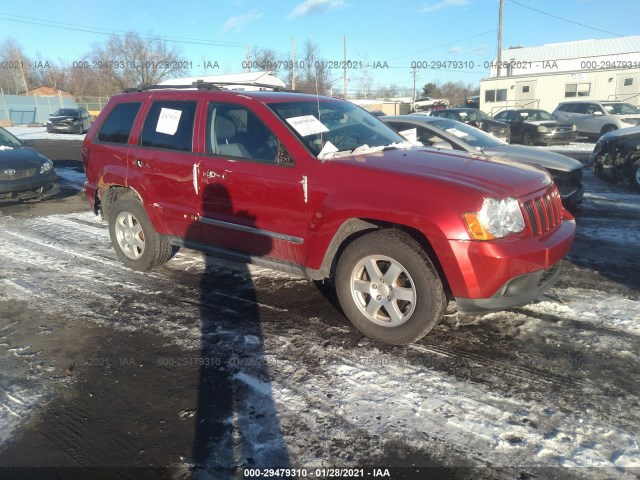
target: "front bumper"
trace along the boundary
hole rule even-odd
[[[486,242],[462,240],[432,240],[432,245],[438,256],[451,292],[461,309],[480,310],[494,310],[512,307],[528,303],[545,290],[551,287],[557,277],[554,268],[570,250],[575,233],[575,221],[569,212],[563,211],[564,221],[551,233],[538,236],[519,236]]]
[[[48,123],[46,127],[47,128],[47,132],[51,133],[56,132],[73,133],[77,133],[79,128],[79,124],[72,124],[52,123]]]
[[[578,136],[578,132],[566,132],[556,133],[553,132],[549,133],[537,133],[536,142],[548,145],[568,144],[575,141]]]
[[[545,270],[541,270],[527,274],[511,279],[500,288],[492,297],[484,299],[475,299],[456,297],[456,301],[458,308],[462,311],[471,313],[476,312],[483,312],[501,310],[519,306],[527,304],[547,291],[554,285],[561,271],[561,262]]]
[[[36,174],[27,177],[0,181],[0,201],[7,202],[36,199],[44,199],[59,193],[58,177],[53,169],[44,174]]]
[[[49,182],[41,186],[18,190],[10,191],[0,191],[0,202],[12,202],[41,199],[41,201],[59,193],[59,184],[55,181],[53,182]]]

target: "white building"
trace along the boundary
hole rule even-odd
[[[189,85],[201,79],[203,82],[220,83],[225,84],[220,86],[225,89],[245,91],[252,91],[267,90],[271,88],[285,88],[287,85],[270,71],[258,71],[256,72],[246,72],[231,74],[205,76],[183,77],[163,81],[159,84],[168,86],[175,85]]]
[[[623,100],[638,106],[640,102],[640,35],[616,38],[558,43],[534,47],[511,47],[503,51],[501,74],[497,76],[497,65],[492,66],[489,77],[480,81],[480,109],[491,115],[507,108],[540,108],[552,112],[559,102],[575,99],[608,100]]]

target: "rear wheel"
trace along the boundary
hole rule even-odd
[[[127,194],[117,199],[109,209],[108,219],[111,242],[117,255],[124,265],[135,270],[150,270],[168,261],[172,254],[172,246],[161,238],[154,229],[140,201],[132,194]]]
[[[356,328],[368,337],[390,344],[403,344],[418,340],[435,327],[442,317],[446,304],[446,298],[442,283],[432,263],[423,250],[410,236],[398,230],[379,230],[360,237],[347,247],[339,259],[336,271],[336,291],[343,311]]]
[[[631,175],[630,177],[631,183],[635,189],[640,191],[640,160],[637,160],[635,164],[632,166],[631,171]]]

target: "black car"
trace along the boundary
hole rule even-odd
[[[508,124],[494,119],[480,110],[472,108],[454,108],[450,109],[435,110],[430,113],[431,116],[447,118],[467,124],[480,129],[506,142],[510,142],[510,130]]]
[[[606,133],[599,139],[591,155],[592,168],[595,174],[601,178],[608,180],[620,181],[629,180],[636,189],[640,191],[640,127],[630,127]]]
[[[569,157],[555,153],[526,146],[510,145],[469,125],[454,120],[422,115],[383,116],[380,119],[398,131],[409,140],[418,141],[428,147],[459,150],[515,162],[543,167],[551,174],[559,190],[565,207],[572,209],[582,201],[584,190],[582,181],[583,171],[583,165],[578,161]]]
[[[560,122],[545,110],[535,109],[514,109],[502,111],[494,116],[494,119],[505,122],[510,125],[511,141],[528,145],[532,145],[569,144],[577,138],[577,128],[571,124]]]
[[[43,199],[58,193],[57,177],[51,161],[28,146],[28,142],[23,143],[4,128],[0,127],[0,202]]]
[[[61,132],[81,134],[86,132],[91,126],[93,122],[93,118],[86,110],[79,108],[61,108],[52,114],[46,124],[47,132],[51,133],[56,132]]]

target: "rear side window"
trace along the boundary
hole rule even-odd
[[[192,152],[193,128],[197,102],[175,101],[153,102],[145,121],[141,138],[141,146]]]
[[[586,103],[581,103],[577,104],[574,104],[572,109],[572,113],[585,114],[589,113],[590,108],[593,112],[593,105]]]
[[[111,112],[103,124],[97,136],[98,140],[101,142],[123,144],[127,143],[137,114],[141,105],[140,101],[139,102],[123,103],[116,106]]]

